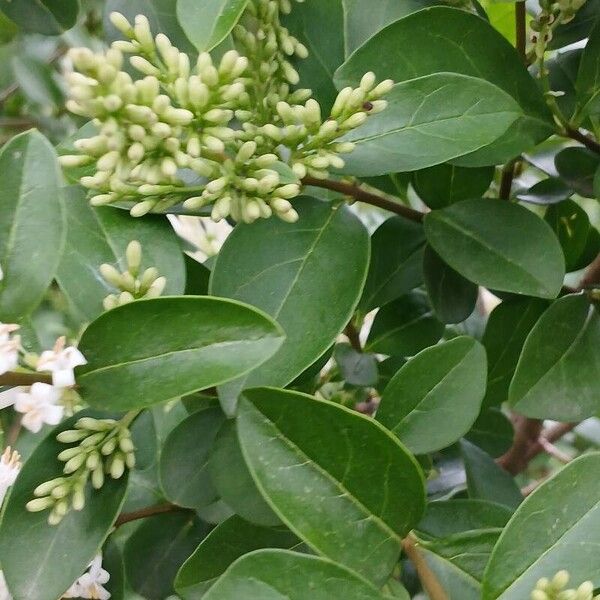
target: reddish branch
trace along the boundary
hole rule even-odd
[[[426,593],[431,600],[449,600],[448,596],[438,580],[436,576],[430,568],[422,554],[419,550],[416,540],[410,535],[402,541],[402,546],[405,553],[412,563],[414,567]]]
[[[355,184],[332,180],[309,177],[305,177],[302,181],[303,185],[318,187],[335,191],[360,201],[389,211],[416,222],[422,222],[425,215],[421,212],[406,206],[390,200],[383,196],[365,190]]]
[[[588,136],[578,129],[568,126],[567,126],[565,130],[566,135],[579,142],[585,146],[590,150],[596,153],[600,154],[600,143],[591,137]]]
[[[185,511],[189,510],[188,509],[168,503],[161,504],[140,509],[139,510],[120,514],[115,523],[115,527],[118,527],[133,521],[171,512]]]

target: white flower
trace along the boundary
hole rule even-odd
[[[0,506],[1,506],[8,489],[15,481],[21,467],[20,456],[16,451],[12,451],[10,447],[7,447],[0,458]],[[0,600],[3,600],[4,596],[2,594],[2,580],[0,580]]]
[[[108,572],[102,568],[102,555],[98,554],[93,560],[88,567],[88,571],[81,576],[67,591],[62,598],[82,598],[96,600],[108,600],[112,595],[102,586],[109,581],[110,576]]]
[[[65,348],[65,337],[59,337],[56,342],[53,350],[43,352],[38,360],[37,371],[52,371],[52,377],[53,385],[59,388],[69,387],[75,385],[74,368],[88,363],[83,355],[77,348],[70,346]]]
[[[62,390],[46,383],[36,382],[31,387],[28,393],[21,392],[17,396],[14,406],[15,410],[23,414],[22,421],[22,425],[34,433],[38,433],[44,424],[57,425],[61,421],[65,408],[58,403],[62,394]]]
[[[19,329],[19,326],[15,324],[5,324],[0,322],[0,375],[16,368],[18,365],[19,350],[21,345],[19,336],[10,336],[13,332]]]
[[[0,571],[0,600],[13,600],[12,596],[9,591],[6,582],[4,575],[2,571]]]

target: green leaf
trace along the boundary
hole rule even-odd
[[[422,351],[404,365],[387,385],[376,415],[377,420],[390,430],[415,454],[424,454],[445,448],[463,436],[473,424],[479,413],[482,400],[484,396],[487,371],[485,350],[476,340],[463,336]]]
[[[134,591],[148,600],[162,600],[174,592],[173,582],[178,570],[208,533],[209,527],[198,519],[193,513],[181,511],[164,514],[145,519],[126,542],[124,550],[124,555],[127,580]]]
[[[244,457],[261,492],[284,522],[317,553],[341,563],[380,585],[385,582],[398,559],[401,539],[419,520],[424,508],[423,476],[416,461],[393,436],[375,421],[338,405],[293,392],[264,388],[245,392],[240,403],[238,419],[238,431]]]
[[[480,78],[454,73],[436,73],[397,83],[386,97],[389,104],[385,111],[370,117],[364,125],[341,138],[356,143],[356,149],[345,158],[346,165],[343,171],[359,177],[382,175],[392,172],[412,171],[432,166],[471,153],[488,145],[501,137],[513,123],[522,118],[523,113],[517,102],[507,93],[500,88]]]
[[[125,577],[124,572],[124,564],[120,549],[110,538],[102,550],[102,568],[106,570],[110,576],[109,581],[103,586],[111,595],[111,600],[124,600]]]
[[[378,380],[377,359],[371,354],[367,354],[357,351],[349,344],[337,344],[334,350],[334,357],[339,368],[342,379],[348,384],[365,387],[369,387],[375,385]]]
[[[600,158],[597,154],[586,148],[576,146],[574,147],[568,147],[560,151],[555,158],[555,165],[558,172],[564,181],[576,192],[582,196],[589,198],[594,198],[594,179],[596,171],[600,168]]]
[[[100,264],[107,263],[114,265],[121,271],[126,270],[125,251],[129,241],[137,240],[141,243],[143,252],[141,268],[156,267],[160,274],[167,277],[166,294],[175,295],[183,293],[185,284],[185,266],[177,237],[165,217],[156,215],[133,219],[124,211],[107,207],[94,208],[90,206],[85,197],[86,191],[78,186],[69,186],[64,190],[65,204],[67,211],[67,242],[57,273],[57,280],[61,289],[66,296],[72,313],[82,321],[91,321],[105,312],[101,301],[108,295],[117,291],[99,275]]]
[[[499,290],[545,298],[555,298],[561,289],[565,272],[564,259],[559,243],[549,226],[537,216],[521,206],[498,199],[475,199],[464,201],[425,215],[425,230],[428,241],[444,261],[466,278],[481,285]]]
[[[424,533],[428,536],[442,538],[472,530],[504,527],[512,515],[512,511],[503,505],[488,501],[473,499],[453,499],[431,502],[429,503],[424,517],[416,528],[420,534]]]
[[[600,113],[600,23],[596,22],[596,24],[591,31],[582,55],[576,82],[578,109],[578,114],[582,117],[597,117]]]
[[[248,0],[177,0],[177,17],[183,30],[199,52],[209,51],[223,41],[236,24],[246,7]]]
[[[413,184],[417,193],[427,206],[433,209],[443,208],[460,201],[472,198],[480,198],[488,190],[494,175],[494,167],[469,168],[448,164],[442,164],[418,171],[413,174]]]
[[[531,298],[511,298],[498,305],[491,313],[486,326],[482,341],[488,355],[488,380],[486,397],[484,401],[484,406],[492,406],[499,405],[507,400],[510,382],[512,378],[524,344],[529,333],[548,306],[548,302],[543,300]]]
[[[248,522],[263,526],[274,526],[282,523],[258,490],[245,462],[237,435],[235,421],[231,420],[224,423],[218,433],[209,458],[208,467],[213,484],[222,500],[236,513]]]
[[[233,516],[216,527],[200,544],[194,552],[182,566],[177,574],[175,581],[175,587],[178,594],[185,600],[198,600],[204,597],[207,591],[235,560],[250,552],[265,548],[292,548],[299,543],[298,538],[289,531],[282,529],[270,528],[254,525],[237,516]]]
[[[523,500],[520,490],[511,476],[499,466],[495,462],[489,455],[479,448],[464,439],[461,443],[461,449],[465,465],[468,491],[471,498],[486,500],[498,503],[514,510]]]
[[[565,24],[558,26],[555,30],[549,45],[550,49],[561,48],[587,38],[596,22],[600,11],[600,0],[587,0],[575,15],[574,19]]]
[[[206,265],[193,258],[187,254],[184,254],[184,259],[186,270],[186,276],[185,295],[207,295],[208,291],[210,275],[211,271]]]
[[[367,277],[359,307],[365,313],[377,307],[385,304],[409,292],[422,283],[422,260],[425,237],[422,225],[398,216],[386,220],[380,225],[372,236],[371,243],[371,259]]]
[[[431,247],[427,245],[423,258],[423,274],[428,295],[437,317],[442,323],[459,323],[467,319],[472,313],[475,308],[478,296],[478,287],[445,263]]]
[[[26,55],[18,55],[13,58],[11,62],[16,81],[21,91],[29,102],[42,106],[47,110],[55,110],[64,103],[64,95],[62,90],[57,81],[58,77],[53,67],[46,62]]]
[[[597,473],[600,468],[600,455],[596,453],[580,457],[572,462],[528,496],[509,522],[494,549],[483,582],[483,600],[510,600],[528,596],[540,577],[550,577],[559,569],[567,569],[575,586],[586,580],[591,580],[596,588],[600,585],[600,555],[597,550],[597,533],[600,529],[600,513],[598,499],[600,495],[600,480]]]
[[[75,25],[79,10],[79,0],[0,0],[0,10],[26,32],[38,33],[51,36],[61,34]]]
[[[425,559],[427,564],[450,599],[471,600],[481,600],[481,586],[476,580],[444,558],[424,548],[419,549]]]
[[[161,486],[165,493],[165,497],[172,503],[188,508],[201,508],[215,501],[218,497],[208,470],[208,458],[217,433],[225,418],[220,408],[210,408],[195,412],[174,428],[167,438],[161,452],[159,470]]]
[[[433,7],[416,12],[391,24],[376,34],[357,50],[335,74],[338,88],[358,83],[365,72],[372,70],[381,78],[391,78],[397,83],[441,72],[462,74],[483,79],[500,88],[517,101],[524,111],[500,139],[491,146],[460,161],[465,166],[479,166],[503,163],[552,134],[550,114],[538,86],[528,73],[521,59],[510,43],[485,20],[466,11],[447,7]],[[448,89],[448,95],[443,94],[445,103],[453,100]],[[431,140],[426,155],[432,154]]]
[[[262,220],[251,225],[239,224],[226,241],[218,257],[211,277],[210,290],[213,295],[233,298],[256,306],[277,320],[286,333],[286,340],[275,356],[246,377],[220,389],[220,397],[226,413],[233,413],[238,394],[243,388],[261,385],[285,386],[326,351],[351,318],[364,285],[369,259],[369,237],[362,223],[345,207],[336,207],[304,196],[294,204],[300,215],[298,223],[290,224],[277,220]]]
[[[514,429],[511,422],[499,409],[493,408],[489,408],[481,412],[481,413],[470,430],[464,437],[469,441],[478,446],[487,453],[494,457],[499,457],[506,453],[512,445],[514,436]]]
[[[558,52],[547,61],[545,61],[545,65],[549,72],[549,81],[552,90],[560,90],[563,94],[555,99],[557,104],[563,115],[569,118],[575,113],[577,105],[576,80],[584,48],[573,48],[575,49]]]
[[[29,314],[40,302],[55,274],[64,245],[65,225],[63,202],[60,191],[60,175],[55,151],[45,137],[34,129],[12,138],[0,151],[0,171],[3,175],[0,184],[0,266],[3,272],[3,278],[0,282],[0,321],[14,322]]]
[[[448,561],[463,573],[479,582],[481,581],[489,558],[502,530],[501,528],[493,528],[462,532],[443,539],[434,540],[423,544],[429,551]]]
[[[286,550],[265,549],[253,552],[238,559],[224,574],[205,596],[206,600],[239,600],[243,598],[269,599],[284,598],[291,600],[329,600],[335,597],[351,600],[383,600],[381,593],[372,585],[350,570],[325,558],[300,554]]]
[[[573,195],[573,189],[559,178],[550,177],[540,181],[524,191],[516,194],[516,198],[524,202],[542,205],[552,204],[561,202]]]
[[[5,505],[0,528],[0,560],[3,572],[14,600],[46,600],[60,597],[85,570],[102,545],[121,509],[127,486],[127,475],[118,480],[107,478],[100,491],[87,486],[84,510],[69,512],[58,525],[48,525],[48,511],[32,513],[26,510],[25,505],[34,497],[33,491],[40,483],[62,476],[64,463],[57,460],[58,453],[65,449],[65,445],[58,442],[55,437],[59,432],[73,428],[74,424],[83,414],[79,413],[59,424],[36,448],[23,467]]]
[[[520,413],[533,418],[553,419],[561,421],[579,421],[600,411],[600,399],[597,392],[600,375],[600,355],[597,350],[600,346],[600,316],[596,307],[591,306],[587,297],[582,294],[566,295],[555,301],[539,319],[527,337],[509,391],[509,403]]]
[[[416,11],[435,3],[431,0],[379,0],[374,3],[367,3],[361,0],[342,0],[344,12],[344,34],[347,57],[376,33],[391,23]]]
[[[417,292],[404,296],[380,309],[376,315],[365,346],[365,351],[391,355],[406,356],[411,356],[436,343],[441,337],[444,331],[444,325],[434,317],[426,296]]]
[[[241,375],[262,363],[280,347],[284,335],[276,323],[263,313],[239,302],[217,298],[185,296],[139,300],[104,313],[84,331],[79,347],[89,363],[77,369],[78,390],[89,405],[118,410],[144,407],[217,385]]]

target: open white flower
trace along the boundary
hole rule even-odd
[[[102,555],[98,554],[93,560],[88,567],[88,571],[81,576],[67,591],[62,598],[82,598],[96,600],[108,600],[112,595],[102,586],[110,580],[110,575],[106,570],[102,569]]]
[[[21,345],[20,340],[20,336],[14,336],[10,335],[20,327],[15,324],[5,324],[0,322],[0,375],[16,368],[18,365],[19,350]]]
[[[7,447],[0,458],[0,507],[8,490],[8,489],[15,481],[21,467],[20,456],[16,451],[12,451],[10,447]],[[0,600],[2,600],[2,587],[0,584]]]
[[[52,372],[52,380],[55,387],[62,388],[75,385],[74,368],[87,363],[86,359],[80,351],[73,346],[65,347],[66,340],[63,336],[57,339],[53,349],[42,353],[38,361],[37,367],[37,371],[48,371]]]
[[[22,422],[23,426],[34,433],[38,433],[44,424],[55,425],[61,422],[64,412],[64,407],[58,403],[62,394],[62,390],[46,383],[36,382],[31,387],[29,392],[20,392],[16,397],[14,407],[17,412],[23,413]]]

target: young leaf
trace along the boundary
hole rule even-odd
[[[555,298],[561,289],[565,272],[564,258],[559,242],[548,225],[538,217],[521,206],[498,199],[474,199],[460,202],[444,209],[430,212],[425,218],[425,230],[428,241],[444,261],[469,280],[484,286],[500,290],[546,298]]]
[[[350,344],[343,343],[337,344],[334,350],[334,357],[339,369],[342,378],[347,384],[366,387],[373,386],[377,383],[378,379],[377,361],[374,355],[355,350]]]
[[[48,36],[60,35],[75,25],[79,10],[79,0],[62,0],[58,2],[54,0],[21,0],[17,2],[10,0],[0,0],[0,10],[26,32],[38,33]]]
[[[249,0],[177,0],[177,16],[180,24],[189,39],[199,52],[209,51],[222,42],[237,23]]]
[[[489,455],[479,448],[463,439],[461,446],[466,471],[468,492],[471,498],[487,500],[498,503],[513,509],[517,507],[523,500],[520,490],[511,476],[499,466],[495,462]]]
[[[278,548],[289,549],[299,544],[298,538],[288,530],[254,525],[235,515],[222,523],[209,533],[178,571],[175,581],[175,587],[178,594],[185,600],[199,600],[204,597],[208,590],[235,560],[250,552],[264,548]]]
[[[283,332],[271,318],[249,306],[232,300],[195,296],[139,300],[104,313],[85,330],[78,346],[89,362],[77,370],[77,380],[82,397],[92,406],[121,410],[145,407],[219,384],[239,376],[259,365],[275,353],[283,341]]]
[[[267,503],[257,488],[245,462],[242,454],[234,420],[228,420],[223,424],[218,433],[208,461],[208,467],[212,482],[220,497],[234,512],[247,521],[262,526],[272,526],[281,524],[280,520]]]
[[[475,340],[464,336],[424,350],[406,363],[391,380],[385,389],[376,417],[379,422],[389,429],[415,454],[425,454],[447,447],[465,434],[476,419],[484,396],[487,371],[485,349]]]
[[[371,242],[371,259],[367,277],[359,307],[366,312],[383,305],[409,292],[422,283],[422,260],[425,237],[422,225],[408,220],[398,216],[390,218],[383,222],[372,235]]]
[[[207,467],[209,454],[212,448],[217,433],[225,418],[220,408],[209,408],[195,412],[173,429],[167,438],[161,452],[159,470],[161,486],[165,493],[165,497],[174,504],[194,509],[206,506],[218,498]]]
[[[371,352],[402,356],[411,356],[436,343],[441,337],[444,331],[444,325],[433,316],[427,298],[424,294],[414,292],[388,304],[378,311],[370,331],[365,350]]]
[[[329,600],[335,597],[351,600],[383,600],[383,596],[377,589],[354,572],[325,558],[296,553],[286,550],[266,549],[256,551],[239,558],[223,575],[205,596],[205,600],[239,600],[243,598],[285,598],[291,600]]]
[[[239,408],[238,431],[244,457],[261,492],[284,522],[317,553],[341,563],[380,585],[385,582],[399,556],[401,539],[419,520],[424,507],[423,475],[413,456],[381,426],[374,421],[344,407],[297,393],[267,388],[245,391]]]
[[[233,412],[238,393],[245,387],[261,385],[285,386],[323,354],[348,322],[361,295],[369,260],[369,237],[363,225],[346,207],[336,207],[304,196],[294,204],[300,216],[298,223],[290,224],[281,221],[265,220],[249,225],[239,224],[227,239],[219,255],[211,276],[211,294],[233,298],[256,306],[277,320],[286,333],[286,340],[275,356],[246,377],[221,388],[220,397],[226,412]]]
[[[45,137],[35,129],[16,136],[1,149],[0,156],[0,171],[3,175],[0,184],[0,265],[4,276],[0,281],[0,321],[14,322],[29,314],[40,302],[55,274],[64,245],[65,223],[63,203],[60,191],[60,175],[55,151]]]
[[[124,554],[127,579],[133,590],[148,600],[162,600],[174,592],[173,582],[178,570],[208,533],[209,527],[198,519],[193,512],[181,511],[154,516],[144,520],[127,541],[124,550]]]
[[[600,376],[600,355],[597,350],[600,343],[600,314],[583,293],[565,296],[555,301],[540,318],[527,337],[509,391],[509,403],[520,413],[533,418],[555,419],[561,421],[579,421],[600,411],[600,400],[598,396],[598,383]]]
[[[57,526],[48,524],[48,511],[30,513],[24,506],[34,497],[33,490],[40,484],[62,475],[64,463],[58,460],[57,456],[66,446],[56,441],[56,435],[62,431],[71,429],[83,413],[78,413],[60,424],[38,445],[23,467],[6,503],[0,527],[0,560],[3,572],[14,600],[46,600],[60,597],[85,570],[102,545],[122,507],[127,487],[127,474],[117,480],[107,477],[103,486],[99,491],[87,486],[85,508],[81,511],[70,511]]]
[[[600,556],[597,550],[598,532],[600,528],[600,513],[598,499],[600,495],[600,454],[595,453],[583,456],[573,461],[553,477],[539,486],[521,505],[509,522],[494,549],[483,580],[483,600],[510,600],[528,596],[540,577],[552,577],[558,568],[570,571],[571,581],[577,584],[590,579],[596,588],[600,585]]]
[[[392,172],[413,171],[441,163],[473,152],[490,144],[502,136],[511,126],[523,116],[522,109],[512,97],[500,88],[480,78],[454,73],[436,73],[397,83],[386,98],[389,104],[386,110],[370,118],[364,125],[342,139],[356,143],[356,149],[345,158],[346,165],[343,171],[359,177],[382,175]]]
[[[143,251],[141,268],[154,267],[167,278],[165,294],[174,295],[183,293],[185,284],[185,270],[183,257],[177,237],[164,216],[154,215],[133,219],[124,211],[108,207],[92,208],[86,199],[86,191],[78,186],[70,186],[64,189],[65,206],[67,214],[67,242],[56,276],[60,287],[67,298],[74,315],[83,321],[91,321],[103,313],[102,299],[116,291],[99,276],[99,266],[104,263],[112,264],[121,271],[126,269],[125,252],[127,245],[133,240],[140,241]]]

